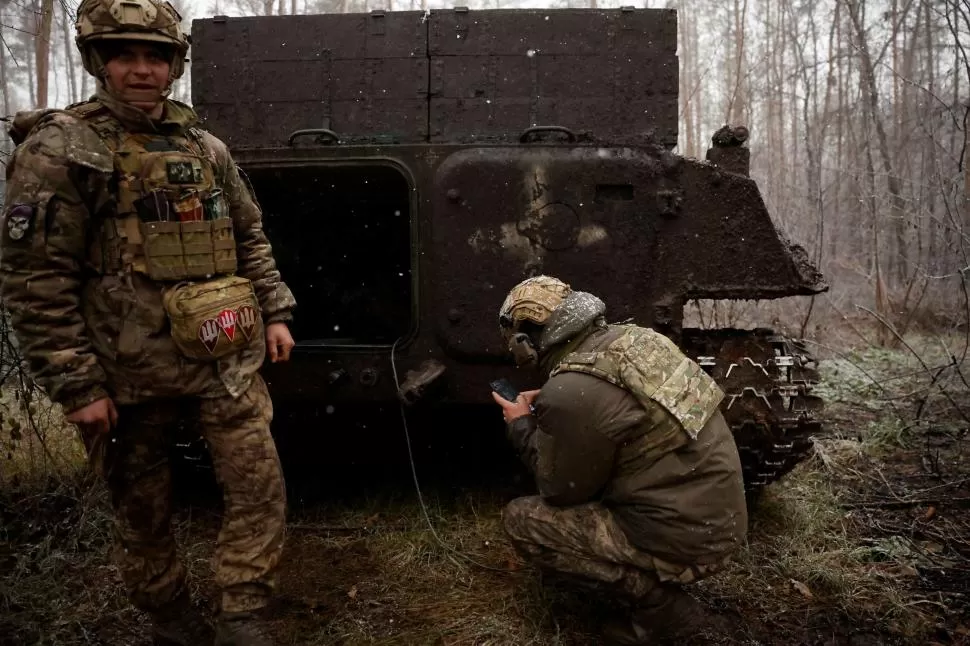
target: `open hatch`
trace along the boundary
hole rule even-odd
[[[255,163],[243,167],[263,214],[263,227],[271,242],[279,270],[299,303],[291,329],[297,343],[306,346],[389,345],[412,330],[416,305],[413,276],[411,187],[408,178],[393,164],[371,161],[345,162]]]

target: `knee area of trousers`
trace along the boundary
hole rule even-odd
[[[515,499],[506,504],[502,511],[502,521],[505,531],[513,538],[521,538],[529,534],[522,529],[535,521],[535,502],[529,497],[524,497]]]

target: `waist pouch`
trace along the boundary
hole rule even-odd
[[[176,345],[186,357],[199,360],[214,360],[234,353],[247,346],[263,331],[260,308],[251,281],[243,277],[231,275],[203,282],[179,283],[163,291],[163,304],[170,321],[172,337]]]

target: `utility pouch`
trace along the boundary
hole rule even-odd
[[[204,216],[206,220],[218,220],[226,217],[227,208],[222,189],[217,188],[212,190],[202,202],[204,209]]]
[[[180,223],[168,221],[138,221],[143,241],[143,253],[145,261],[146,272],[151,279],[160,281],[183,279],[187,276],[182,244]]]
[[[212,222],[201,221],[185,221],[181,222],[182,245],[184,253],[186,276],[190,278],[202,278],[209,277],[217,273],[233,273],[231,272],[217,272],[214,262]]]
[[[178,198],[174,204],[174,208],[179,220],[184,222],[197,221],[202,221],[204,218],[205,210],[197,192],[193,190],[185,193]]]
[[[163,304],[169,318],[172,336],[176,345],[186,357],[198,360],[214,360],[232,354],[249,345],[255,335],[263,333],[261,313],[251,281],[240,276],[227,276],[204,282],[194,283],[181,283],[163,291]]]
[[[142,221],[167,221],[171,219],[171,207],[166,194],[163,190],[155,190],[142,197],[134,201],[134,205],[138,216]]]
[[[232,218],[223,217],[209,222],[212,226],[212,246],[215,272],[219,274],[230,273],[235,273],[237,269],[236,243],[234,238]]]

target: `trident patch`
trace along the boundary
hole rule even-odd
[[[237,315],[236,311],[230,309],[226,309],[219,313],[217,318],[219,326],[226,335],[231,343],[234,339],[237,319]]]
[[[198,332],[198,338],[209,353],[212,354],[218,342],[220,330],[220,323],[215,319],[207,319],[201,323]]]
[[[246,304],[238,309],[238,323],[242,332],[247,340],[251,340],[254,331],[257,325],[258,319],[258,314],[255,308]]]

